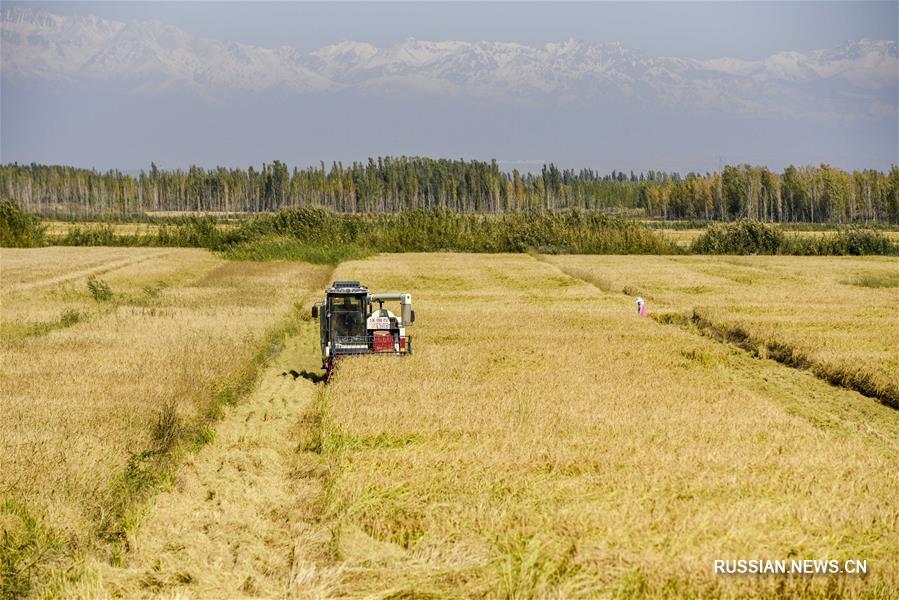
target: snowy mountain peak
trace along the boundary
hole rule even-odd
[[[806,52],[782,51],[760,60],[721,58],[700,61],[687,58],[652,56],[617,42],[591,43],[571,38],[535,46],[499,41],[430,41],[410,37],[390,47],[379,47],[363,41],[344,40],[304,55],[290,47],[267,48],[203,38],[158,21],[122,22],[91,17],[60,16],[23,6],[2,8],[2,76],[11,81],[48,81],[87,85],[98,82],[117,82],[139,93],[185,88],[208,94],[232,90],[255,92],[281,88],[294,93],[323,93],[349,88],[386,93],[451,94],[515,101],[535,98],[544,101],[593,103],[597,98],[614,98],[656,105],[752,112],[767,111],[796,114],[841,112],[840,98],[870,94],[872,110],[888,111],[894,106],[899,64],[896,41],[860,39],[834,48]],[[819,81],[827,92],[810,97],[803,85]]]
[[[376,47],[369,43],[345,40],[335,44],[324,47],[311,53],[309,55],[322,60],[341,59],[351,58],[357,60],[365,60],[377,54],[378,50]]]

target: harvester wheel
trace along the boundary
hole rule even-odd
[[[327,365],[326,373],[324,381],[326,384],[330,383],[336,368],[335,359],[333,356],[328,358]]]

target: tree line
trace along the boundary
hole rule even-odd
[[[887,174],[871,169],[848,172],[824,164],[819,167],[787,167],[780,175],[762,167],[742,166],[725,166],[722,172],[701,176],[691,173],[685,178],[673,177],[657,185],[641,185],[640,206],[644,207],[649,215],[671,219],[698,219],[728,221],[744,218],[770,222],[899,223],[899,168],[893,166]]]
[[[113,170],[104,172],[67,166],[9,164],[0,166],[0,194],[15,200],[31,213],[66,217],[129,216],[158,211],[233,213],[261,213],[287,208],[316,207],[343,213],[393,213],[419,209],[475,213],[499,213],[534,210],[578,209],[626,212],[667,219],[735,220],[742,218],[779,222],[899,223],[899,167],[885,173],[871,169],[849,172],[824,165],[817,167],[789,167],[779,174],[760,166],[726,166],[721,173],[689,174],[654,172],[601,174],[591,169],[560,169],[550,162],[539,172],[502,171],[494,160],[489,162],[408,157],[383,157],[345,166],[339,162],[292,170],[277,160],[258,169],[200,168],[161,170],[154,164],[136,174]]]

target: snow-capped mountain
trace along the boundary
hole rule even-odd
[[[15,80],[46,79],[72,83],[95,81],[120,81],[137,91],[150,91],[184,86],[203,91],[215,91],[225,89],[254,90],[281,87],[297,92],[331,91],[336,87],[329,79],[307,69],[296,51],[287,47],[267,48],[235,43],[226,43],[195,36],[177,28],[156,21],[126,23],[89,17],[64,17],[22,7],[13,7],[2,11],[2,75]]]
[[[756,79],[795,82],[803,82],[831,78],[842,79],[851,84],[868,89],[878,89],[896,85],[899,68],[896,42],[881,40],[875,41],[863,39],[855,42],[849,42],[836,48],[803,53],[786,51],[774,54],[762,61],[749,61],[725,58],[703,61],[703,66],[711,70],[738,76],[751,76]]]
[[[835,48],[802,53],[787,50],[757,61],[728,58],[705,60],[652,56],[616,43],[590,44],[572,40],[535,46],[491,41],[474,42],[409,40],[384,49],[365,42],[345,41],[303,55],[289,47],[269,48],[206,39],[158,22],[120,22],[92,17],[60,16],[17,6],[2,10],[2,76],[13,81],[47,80],[79,85],[97,81],[114,82],[139,93],[185,88],[216,95],[231,90],[256,91],[282,88],[293,93],[324,93],[352,89],[381,94],[460,94],[466,97],[591,103],[607,98],[645,105],[788,115],[847,115],[846,98],[852,97],[852,112],[864,114],[894,110],[899,63],[896,41],[860,40]]]

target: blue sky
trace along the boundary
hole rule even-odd
[[[705,171],[717,169],[718,162],[763,164],[779,170],[788,164],[828,163],[847,168],[889,168],[897,159],[897,2],[663,2],[599,3],[329,2],[3,2],[2,7],[26,6],[62,16],[93,15],[117,26],[138,24],[131,37],[79,38],[79,27],[23,29],[4,20],[0,162],[40,162],[132,170],[146,167],[151,160],[164,167],[257,165],[276,159],[297,165],[399,153],[500,160],[506,167],[537,168],[542,161],[592,169]],[[402,51],[424,51],[408,41],[514,42],[533,48],[518,57],[527,65],[512,74],[498,67],[485,74],[475,46],[445,52],[424,66],[396,62]],[[317,61],[311,53],[346,39],[371,44],[377,60],[368,64]],[[294,56],[267,71],[251,61],[282,45],[294,49]],[[572,57],[543,45],[573,38],[582,42],[580,53]],[[639,53],[619,56],[600,45],[610,41]],[[157,21],[181,31],[174,36],[140,22]],[[251,46],[245,55],[232,57],[232,41]],[[843,45],[864,39],[881,41],[873,46]],[[83,43],[93,48],[88,56],[77,54]],[[274,82],[256,82],[259,75],[270,75]],[[812,51],[835,49],[824,58]],[[708,62],[725,57],[747,61]]]

